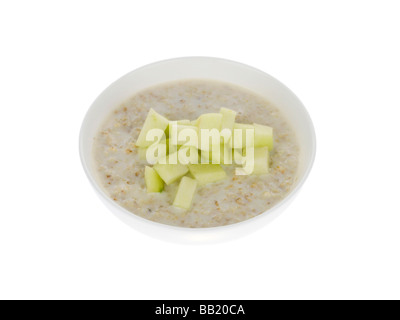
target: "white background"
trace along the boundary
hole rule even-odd
[[[0,5],[0,106],[1,110],[0,259],[0,298],[77,299],[235,299],[340,299],[400,298],[400,132],[400,10],[398,1],[114,1],[2,1]],[[215,56],[239,61],[263,70],[282,81],[298,95],[309,111],[315,125],[318,142],[317,158],[313,170],[302,191],[288,210],[270,225],[244,238],[221,244],[192,246],[173,244],[154,239],[137,232],[116,219],[97,198],[81,168],[78,151],[78,137],[80,126],[87,109],[100,92],[122,75],[145,64],[169,58],[194,55]]]

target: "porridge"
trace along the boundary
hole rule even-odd
[[[138,93],[114,110],[105,121],[94,141],[93,153],[98,175],[104,190],[117,203],[134,214],[156,222],[182,227],[199,228],[220,226],[236,223],[256,216],[274,206],[288,194],[296,181],[299,156],[299,147],[294,133],[278,109],[263,98],[248,90],[231,84],[207,80],[186,80],[177,82],[171,82],[152,87]],[[269,160],[261,162],[263,169],[255,174],[237,175],[238,164],[217,164],[178,165],[189,169],[182,169],[180,174],[175,174],[174,166],[172,171],[168,164],[149,164],[143,154],[146,149],[138,142],[150,111],[160,115],[161,122],[177,120],[183,120],[177,124],[200,128],[202,120],[205,126],[212,124],[217,119],[224,119],[225,115],[218,117],[214,115],[224,112],[220,109],[233,111],[234,128],[255,127],[256,137],[253,143],[257,144],[257,126],[266,129],[271,128],[271,142],[254,149],[256,156],[258,151],[265,150]],[[260,164],[259,158],[255,158],[254,162]],[[187,206],[186,196],[191,197]],[[202,157],[210,152],[200,153]],[[273,149],[272,146],[272,128],[273,130]],[[172,146],[168,139],[166,144]],[[203,168],[210,168],[204,172]]]

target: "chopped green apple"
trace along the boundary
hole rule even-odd
[[[176,123],[174,124],[181,125],[191,125],[191,121],[189,120],[178,120],[176,121],[170,121],[170,122],[166,130],[166,136],[169,137],[171,124]]]
[[[149,163],[153,164],[157,162],[158,159],[166,157],[169,153],[169,139],[164,139],[158,143],[153,145],[148,148],[138,148],[138,151],[140,160],[145,160]]]
[[[150,109],[142,129],[136,142],[137,147],[147,147],[153,144],[155,142],[153,141],[147,141],[146,137],[147,137],[148,132],[153,129],[158,129],[164,131],[165,131],[168,126],[169,122],[169,120],[164,117],[156,112],[155,110],[151,109]]]
[[[268,147],[263,147],[261,148],[249,148],[243,149],[243,158],[244,162],[242,168],[236,168],[236,175],[258,175],[265,174],[269,173],[269,152]]]
[[[222,114],[218,113],[208,113],[202,115],[198,118],[198,122],[197,127],[198,125],[199,130],[204,129],[214,129],[221,130]]]
[[[197,120],[187,120],[169,121],[151,108],[136,143],[140,159],[156,164],[152,167],[145,166],[145,180],[148,193],[164,191],[164,184],[169,185],[180,180],[178,190],[173,205],[186,210],[190,209],[197,186],[215,182],[225,179],[227,174],[220,164],[227,165],[236,165],[236,174],[243,175],[253,174],[258,175],[269,173],[270,161],[270,152],[273,147],[273,128],[264,125],[236,123],[236,111],[221,107],[220,113],[209,113],[201,115]],[[153,134],[152,129],[158,129],[157,134]],[[153,138],[160,142],[146,141]],[[192,178],[185,176],[190,171]],[[199,153],[202,159],[199,164]]]
[[[209,151],[213,150],[214,146],[216,149],[221,143],[221,138],[220,131],[214,128],[214,129],[201,130],[199,133],[198,148],[205,151]]]
[[[199,153],[197,148],[188,146],[183,146],[179,148],[178,153],[178,162],[185,165],[190,164],[198,164],[199,162]]]
[[[139,159],[144,161],[146,160],[147,148],[138,148],[138,151]]]
[[[254,131],[254,126],[250,124],[236,123],[234,123],[234,129],[246,130],[247,129],[253,129]]]
[[[273,128],[268,126],[256,124],[254,124],[255,133],[254,142],[254,146],[255,148],[268,146],[269,151],[273,149]]]
[[[186,119],[182,120],[178,120],[177,123],[179,125],[191,125],[191,121],[189,120],[185,120]]]
[[[234,131],[233,136],[232,147],[235,149],[240,149],[245,147],[254,143],[254,133],[255,129],[253,125],[236,123],[234,125]]]
[[[245,158],[242,151],[244,150],[240,149],[240,150],[235,149],[233,151],[233,164],[238,165],[244,165],[245,163]]]
[[[169,139],[166,139],[162,141],[159,143],[164,143],[166,146],[166,153],[168,156],[169,152]]]
[[[181,146],[182,145],[189,146],[197,148],[198,146],[198,127],[190,125],[181,125],[176,123],[170,122],[169,128],[169,132],[170,138],[172,144],[175,145]]]
[[[223,147],[224,146],[220,145],[219,150],[219,152],[213,152],[211,149],[210,151],[204,150],[199,150],[201,157],[201,164],[211,164],[214,160],[214,164],[221,164],[221,160],[223,157],[224,156],[220,154],[223,152]]]
[[[177,207],[187,210],[189,210],[192,204],[192,203],[195,193],[197,186],[197,181],[188,177],[183,177],[181,180],[175,199],[173,203],[174,206]]]
[[[267,174],[269,171],[269,163],[270,159],[269,155],[269,151],[268,147],[265,147],[261,148],[255,148],[254,151],[254,169],[253,174]]]
[[[147,188],[147,192],[149,193],[153,193],[162,192],[164,188],[164,182],[153,168],[146,166],[145,169],[145,180]]]
[[[235,120],[237,112],[233,110],[225,108],[221,108],[220,111],[221,115],[222,113],[221,130],[225,129],[229,129],[232,133],[235,122]]]
[[[172,184],[174,182],[183,176],[189,171],[187,166],[182,164],[178,164],[178,154],[176,153],[172,155],[170,154],[165,160],[167,161],[163,161],[154,165],[154,168],[157,172],[163,181],[168,185]]]
[[[220,164],[229,165],[233,164],[232,151],[232,150],[229,145],[220,144],[219,152],[215,152],[214,150],[209,151],[201,150],[201,159],[203,164],[207,164],[211,163],[216,164]]]
[[[245,171],[249,174],[258,175],[265,174],[269,173],[269,162],[270,160],[268,147],[264,147],[260,148],[253,148],[249,150],[253,150],[254,150],[253,157],[249,154],[250,151],[249,152],[245,152]],[[249,161],[253,158],[254,162],[254,166],[251,166],[251,162]]]
[[[199,183],[200,185],[204,185],[210,183],[225,179],[226,178],[226,174],[222,167],[220,165],[216,164],[192,164],[194,165],[189,165],[189,168],[190,172]]]

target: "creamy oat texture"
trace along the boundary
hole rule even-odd
[[[296,179],[299,156],[299,147],[294,133],[279,111],[261,97],[245,89],[229,84],[206,80],[187,80],[185,81],[168,83],[150,88],[137,94],[116,109],[106,121],[94,141],[94,158],[103,187],[110,197],[120,205],[135,214],[147,219],[161,223],[178,226],[195,228],[220,226],[236,223],[256,216],[272,207],[285,197],[291,189]],[[239,112],[235,122],[246,123],[257,123],[274,127],[274,148],[271,154],[271,168],[269,174],[257,176],[234,176],[234,167],[223,166],[228,175],[226,180],[204,186],[198,188],[191,209],[186,211],[171,206],[178,187],[178,182],[166,187],[162,193],[147,193],[144,178],[145,161],[140,160],[135,143],[150,108],[154,109],[161,114],[171,120],[187,119],[194,120],[203,113],[218,112],[222,106]]]

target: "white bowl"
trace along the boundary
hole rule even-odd
[[[198,243],[216,242],[236,238],[250,233],[262,227],[277,217],[289,204],[305,181],[312,167],[316,151],[316,141],[314,128],[308,113],[299,99],[285,86],[277,80],[264,72],[243,64],[223,59],[206,57],[184,57],[154,63],[143,67],[129,73],[112,84],[94,101],[85,118],[81,129],[80,140],[80,153],[83,166],[90,181],[100,197],[116,216],[137,230],[151,236],[175,242]],[[300,147],[300,158],[297,183],[293,187],[291,192],[279,203],[265,212],[251,219],[231,225],[211,228],[185,228],[169,226],[144,219],[128,211],[120,206],[105,193],[97,176],[92,154],[93,140],[105,119],[115,108],[141,90],[160,83],[183,79],[196,79],[194,78],[212,79],[232,83],[247,88],[264,97],[280,110],[292,126],[296,134]]]

